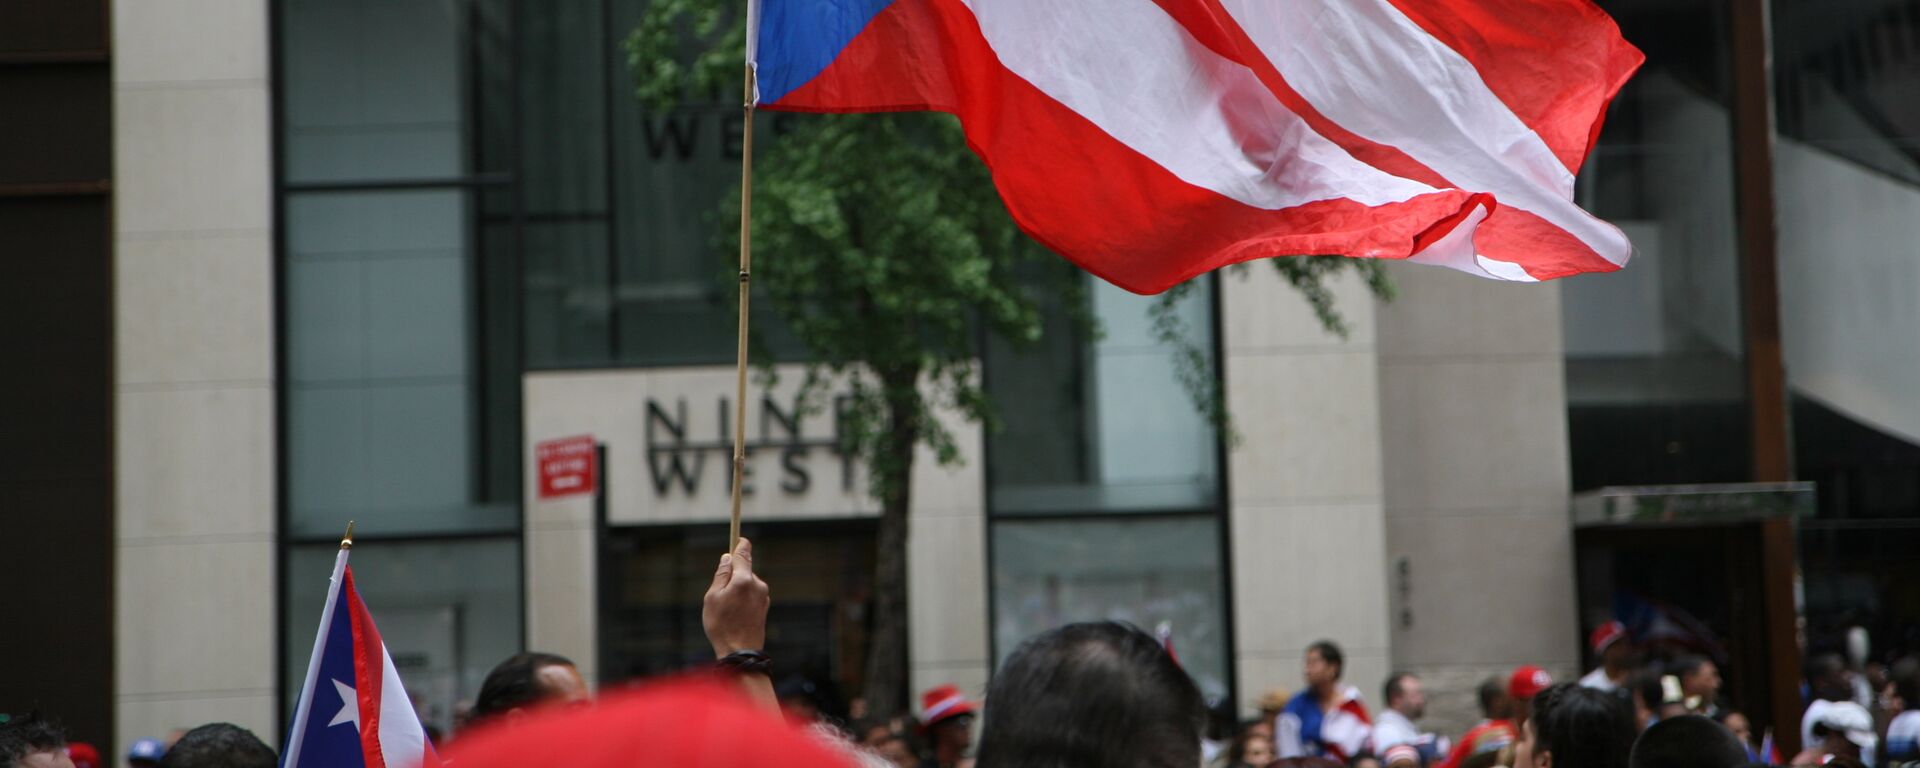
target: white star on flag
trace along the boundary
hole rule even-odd
[[[332,680],[333,684],[344,702],[342,708],[327,725],[331,727],[346,723],[352,722],[357,732],[360,727],[360,716],[357,698],[357,693],[355,689],[338,680]]]

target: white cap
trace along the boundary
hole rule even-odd
[[[1819,714],[1815,722],[1816,728],[1824,726],[1828,730],[1842,732],[1847,740],[1863,748],[1872,748],[1877,740],[1875,736],[1873,718],[1865,708],[1855,702],[1833,702]]]

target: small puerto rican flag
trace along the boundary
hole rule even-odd
[[[350,551],[345,545],[338,554],[313,651],[281,762],[282,768],[415,768],[440,764],[369,613],[359,597],[347,562]]]

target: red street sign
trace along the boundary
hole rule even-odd
[[[539,483],[538,498],[545,499],[594,492],[597,479],[595,442],[593,436],[577,436],[538,443],[535,447]]]

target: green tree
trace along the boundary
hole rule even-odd
[[[1062,302],[1086,324],[1085,279],[1021,235],[1002,207],[985,167],[967,150],[959,122],[946,114],[799,115],[790,129],[756,154],[752,231],[756,285],[810,354],[806,391],[831,378],[852,388],[839,438],[869,469],[869,492],[880,504],[871,634],[863,694],[875,713],[907,709],[906,543],[915,447],[928,445],[942,465],[960,461],[954,438],[934,414],[944,408],[992,428],[994,414],[977,372],[979,330],[1026,345],[1040,338],[1042,305]],[[742,0],[655,0],[625,43],[639,99],[651,109],[671,109],[691,94],[733,93],[742,78]],[[1193,284],[1167,291],[1154,306],[1154,327],[1162,341],[1180,346],[1181,378],[1197,403],[1230,435],[1220,382],[1205,350],[1189,344],[1173,305]],[[1270,262],[1307,299],[1329,331],[1345,333],[1325,281],[1340,270],[1357,269],[1383,295],[1389,286],[1374,262],[1336,258],[1282,258]],[[731,277],[739,199],[737,191],[722,204],[715,231],[726,261],[715,266]]]

